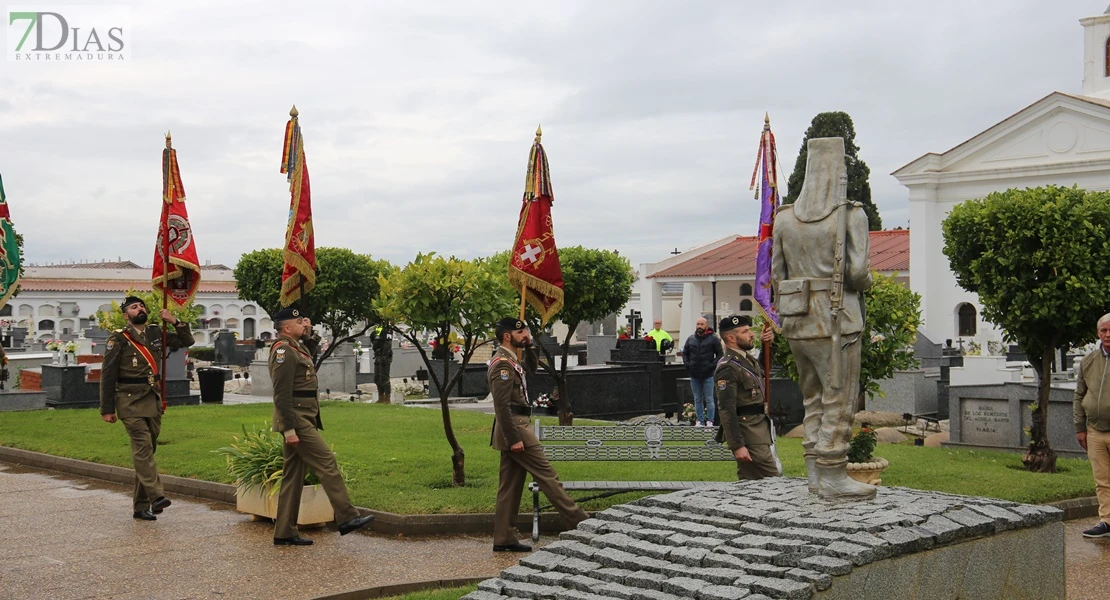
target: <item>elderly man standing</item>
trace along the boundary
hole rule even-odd
[[[1099,508],[1099,524],[1083,532],[1084,537],[1093,538],[1110,537],[1110,393],[1106,385],[1110,376],[1110,312],[1100,318],[1097,324],[1099,347],[1085,356],[1081,361],[1073,404],[1073,413],[1078,442],[1088,453],[1094,477]]]
[[[646,334],[647,336],[652,338],[655,342],[657,347],[657,351],[662,352],[664,351],[663,344],[665,341],[670,343],[668,347],[673,346],[673,339],[669,333],[662,329],[662,319],[655,319],[653,322],[653,329]]]
[[[347,488],[339,471],[334,454],[319,433],[322,428],[318,398],[318,382],[310,352],[303,340],[309,336],[311,323],[297,308],[283,308],[272,317],[279,337],[270,348],[269,367],[273,388],[273,430],[284,435],[283,472],[275,521],[274,545],[306,546],[314,542],[298,535],[297,522],[306,469],[310,467],[320,480],[333,509],[340,534],[346,535],[366,526],[374,519],[373,515],[362,516],[350,500]]]
[[[163,353],[161,331],[157,326],[147,325],[148,311],[143,299],[129,295],[120,306],[128,325],[109,336],[102,365],[100,385],[100,411],[104,422],[122,421],[131,441],[131,451],[135,472],[135,482],[133,498],[133,518],[152,522],[172,503],[165,496],[154,458],[161,426],[162,404],[159,370]],[[161,309],[160,318],[175,329],[167,337],[166,342],[170,349],[187,348],[195,343],[187,323],[180,321],[167,309]]]

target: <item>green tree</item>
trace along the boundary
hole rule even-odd
[[[1095,340],[1097,320],[1110,306],[1110,193],[1052,186],[1008,190],[957,205],[943,222],[944,250],[960,287],[978,295],[983,317],[1003,330],[1006,341],[1016,342],[1026,354],[1039,377],[1039,394],[1033,408],[1030,444],[1022,459],[1028,469],[1037,472],[1055,472],[1056,455],[1049,445],[1047,429],[1052,360],[1057,348],[1082,345]]]
[[[861,360],[860,387],[856,410],[864,410],[865,400],[884,395],[878,382],[892,377],[896,371],[915,368],[918,364],[914,347],[917,331],[921,324],[920,296],[896,280],[894,276],[888,276],[872,271],[873,287],[864,294],[866,304],[865,329],[861,337]],[[786,375],[794,380],[798,380],[797,368],[786,340],[777,336],[773,351],[774,362],[782,367]],[[757,328],[761,326],[763,319],[759,317],[755,319]]]
[[[162,294],[151,289],[145,290],[129,289],[124,296],[135,296],[142,299],[148,308],[148,319],[147,324],[163,327],[162,319],[160,315],[162,304]],[[94,316],[99,328],[111,332],[124,328],[126,324],[126,319],[117,301],[111,301],[112,311],[97,311]],[[184,307],[179,307],[173,302],[167,302],[170,312],[181,321],[195,327],[200,310],[191,302]]]
[[[545,346],[538,345],[546,360],[538,362],[540,366],[556,380],[560,423],[569,426],[573,421],[566,384],[567,360],[571,338],[580,324],[598,321],[618,311],[627,304],[632,292],[631,287],[635,279],[635,272],[628,260],[614,251],[573,246],[558,249],[564,284],[564,306],[552,317],[567,326],[568,331],[561,343],[561,361],[557,361]],[[491,257],[490,263],[496,265],[504,275],[509,259],[508,250]],[[539,316],[529,304],[526,316],[533,331],[539,331]],[[508,293],[519,296],[519,290]]]
[[[316,285],[298,305],[314,324],[324,324],[331,336],[328,348],[317,356],[315,362],[317,367],[345,343],[364,335],[368,329],[382,321],[371,303],[379,291],[378,275],[389,267],[388,262],[372,259],[369,255],[359,254],[345,248],[322,247],[316,249],[317,268]],[[279,303],[283,258],[281,249],[265,249],[244,253],[236,266],[234,275],[239,292],[239,298],[257,303],[271,315],[280,308]]]
[[[452,482],[456,487],[465,485],[465,453],[454,433],[451,421],[448,400],[476,349],[490,342],[496,321],[514,312],[514,299],[507,291],[507,278],[498,279],[488,261],[480,259],[469,261],[430,254],[420,254],[402,269],[378,277],[382,292],[374,303],[377,311],[387,322],[395,324],[394,331],[415,345],[440,395],[441,412],[446,438],[452,450]],[[418,336],[419,332],[432,332],[437,340],[461,346],[461,366],[452,377],[449,368],[450,357],[443,361],[440,373],[435,369]]]
[[[842,137],[845,141],[845,149],[848,181],[847,200],[861,202],[869,220],[869,230],[876,231],[882,229],[882,222],[877,208],[873,202],[869,182],[870,169],[858,156],[859,147],[855,143],[855,129],[851,118],[846,112],[836,111],[820,113],[814,117],[804,136],[794,170],[788,179],[788,193],[783,200],[783,204],[792,204],[798,198],[804,182],[808,155],[808,140],[813,138],[834,137]]]

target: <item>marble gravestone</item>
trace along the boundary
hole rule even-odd
[[[478,590],[463,597],[468,600],[500,600],[504,597],[567,600],[643,599],[756,600],[858,600],[902,598],[921,600],[964,598],[980,600],[1063,600],[1065,592],[1063,513],[1056,508],[900,488],[880,488],[874,500],[831,504],[808,493],[805,479],[772,478],[654,496],[605,510],[493,578],[479,583]]]

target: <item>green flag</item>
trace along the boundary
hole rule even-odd
[[[20,277],[21,258],[15,232],[12,224],[4,190],[2,177],[0,177],[0,307],[5,306],[10,298],[17,291]]]

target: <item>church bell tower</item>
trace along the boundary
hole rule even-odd
[[[1082,95],[1104,98],[1110,98],[1110,7],[1106,13],[1098,16],[1081,19],[1080,23],[1084,29],[1084,74],[1082,90]]]

